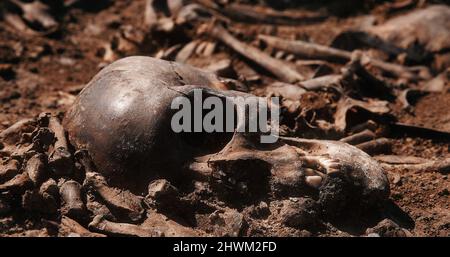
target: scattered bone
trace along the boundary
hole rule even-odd
[[[60,123],[57,117],[53,116],[49,118],[49,128],[55,133],[56,142],[54,143],[53,152],[50,154],[48,164],[54,174],[59,175],[66,175],[71,173],[73,165],[72,156],[69,150],[67,141],[65,131],[63,127]]]
[[[60,223],[58,234],[64,236],[70,236],[91,237],[105,237],[105,235],[97,233],[92,232],[88,230],[79,224],[79,223],[72,219],[66,216],[62,216],[61,221],[61,225]]]
[[[392,2],[386,3],[382,6],[385,7],[382,9],[386,9],[386,12],[391,13],[400,11],[414,7],[416,5],[420,7],[424,4],[425,1],[409,0],[404,0],[402,1],[396,2]]]
[[[104,52],[103,57],[103,61],[110,63],[118,59],[118,58],[117,54],[114,51],[110,43],[105,43],[103,46]]]
[[[330,45],[339,48],[339,44],[343,48],[348,40],[357,42],[357,44],[361,44],[361,49],[365,46],[381,50],[390,55],[398,56],[399,55],[405,55],[406,59],[415,61],[416,62],[423,62],[424,56],[418,53],[412,49],[404,49],[384,40],[375,35],[370,34],[362,31],[356,31],[350,30],[339,34],[333,41],[334,42]],[[370,24],[369,26],[361,27],[362,30],[366,30],[374,25]],[[341,40],[344,43],[340,43]]]
[[[422,90],[429,92],[435,92],[439,93],[444,91],[444,89],[448,87],[450,80],[450,68],[448,69],[431,80],[427,81],[422,88]]]
[[[180,9],[175,18],[175,24],[180,25],[188,23],[193,23],[198,21],[202,21],[207,22],[208,20],[209,22],[212,17],[211,13],[205,8],[204,7],[197,4],[187,4]]]
[[[155,213],[151,213],[143,224],[139,225],[136,225],[124,223],[116,223],[109,221],[105,219],[101,216],[96,216],[93,221],[89,225],[89,227],[105,234],[120,235],[142,237],[158,237],[165,236],[169,237],[178,236],[199,236],[203,234],[197,231],[181,225],[169,219],[161,214]]]
[[[161,232],[155,229],[132,224],[124,223],[115,223],[107,220],[102,216],[96,216],[93,220],[89,225],[89,228],[93,229],[97,231],[105,234],[116,235],[142,237],[158,237],[165,236]]]
[[[337,59],[340,60],[350,61],[352,54],[351,52],[330,47],[307,42],[301,41],[290,41],[270,36],[260,35],[259,38],[271,46],[291,53],[297,54],[314,59],[322,59],[332,61]],[[391,73],[399,77],[403,77],[414,80],[421,79],[428,79],[427,75],[417,74],[417,68],[406,67],[401,65],[386,62],[368,57],[369,56],[363,56],[363,62],[368,63],[386,72]]]
[[[406,89],[402,91],[401,92],[398,96],[398,101],[402,104],[402,108],[406,110],[411,110],[414,105],[417,101],[417,99],[427,94],[428,93],[422,90],[414,89],[409,88],[411,89]]]
[[[381,162],[391,164],[421,164],[427,162],[427,159],[422,158],[413,156],[407,156],[389,155],[378,155],[373,158]]]
[[[28,159],[23,172],[27,173],[32,182],[37,186],[39,186],[48,176],[45,163],[46,161],[46,155],[44,154],[34,154],[29,160]]]
[[[14,4],[22,10],[23,14],[23,18],[27,21],[32,24],[37,24],[43,28],[47,32],[53,31],[57,28],[58,24],[55,20],[49,13],[49,7],[41,2],[37,0],[27,3],[22,2],[19,0],[8,0]]]
[[[198,42],[194,40],[185,45],[177,54],[175,58],[175,60],[176,62],[185,63],[194,52],[197,46],[198,46]]]
[[[24,119],[17,122],[1,132],[0,133],[0,141],[1,139],[4,144],[15,144],[19,142],[22,133],[29,133],[33,131],[35,127],[34,120],[32,119]]]
[[[351,56],[351,59],[346,68],[349,71],[344,71],[344,77],[354,73],[362,81],[358,84],[362,84],[362,90],[358,90],[363,92],[369,92],[379,98],[389,100],[392,96],[392,89],[386,82],[381,80],[369,72],[363,67],[362,63],[363,53],[360,51],[354,51]]]
[[[49,179],[43,183],[42,184],[39,189],[39,193],[45,197],[47,197],[47,195],[52,197],[55,199],[59,198],[59,189],[57,184],[55,180],[50,178],[51,179]]]
[[[64,106],[68,107],[68,106],[72,105],[75,100],[76,97],[74,95],[67,93],[63,91],[58,91],[57,94],[58,94],[58,98],[57,105],[60,106]]]
[[[287,83],[280,82],[277,82],[273,83],[269,86],[265,88],[264,94],[268,96],[280,96],[284,99],[289,99],[294,101],[298,101],[307,91],[302,87],[295,85]]]
[[[184,226],[174,221],[159,213],[153,212],[149,212],[146,220],[142,223],[141,227],[147,228],[151,228],[152,230],[156,231],[161,235],[167,237],[184,237],[201,236],[205,236],[205,233],[203,231]]]
[[[393,18],[382,24],[369,29],[369,32],[374,34],[389,42],[395,43],[398,46],[406,49],[418,42],[431,52],[437,52],[443,49],[450,49],[450,41],[447,39],[450,38],[450,31],[448,28],[450,25],[450,7],[443,5],[431,5],[423,9],[418,9],[405,15]]]
[[[9,191],[17,192],[19,193],[24,191],[28,188],[32,186],[32,182],[27,173],[24,172],[15,176],[15,177],[8,181],[0,185],[0,192]]]
[[[32,133],[30,137],[32,138],[32,144],[30,145],[31,149],[40,152],[44,152],[48,151],[51,146],[52,146],[55,140],[54,134],[51,130],[46,127],[39,127]],[[23,136],[28,134],[22,134]],[[22,137],[23,140],[26,137]],[[28,141],[30,140],[25,140]]]
[[[145,7],[144,21],[144,25],[151,29],[155,26],[156,26],[158,19],[157,14],[153,5],[153,3],[156,1],[152,0],[146,0]]]
[[[53,214],[57,213],[59,207],[55,198],[47,194],[42,195],[39,191],[33,190],[27,190],[22,196],[22,206],[24,210],[38,212],[48,214]]]
[[[209,71],[221,77],[230,78],[234,78],[236,77],[236,73],[233,68],[231,64],[231,60],[227,59],[224,59],[217,62],[215,62],[205,68],[206,71]]]
[[[18,175],[20,168],[20,163],[16,160],[12,159],[8,161],[6,165],[2,165],[0,168],[0,181],[5,181],[10,179],[17,175]]]
[[[281,80],[288,83],[293,83],[298,82],[304,80],[304,76],[303,76],[294,69],[290,67],[287,63],[272,57],[260,50],[252,46],[245,44],[241,42],[230,34],[227,30],[220,25],[213,25],[213,28],[208,29],[207,33],[213,37],[219,40],[235,51],[258,64],[276,76]]]
[[[378,124],[371,120],[369,120],[365,122],[360,124],[356,125],[350,129],[350,132],[353,133],[358,133],[363,131],[367,129],[368,130],[375,132],[378,128]]]
[[[94,217],[99,215],[104,217],[109,220],[114,221],[118,220],[117,219],[111,212],[106,205],[97,201],[96,197],[92,194],[87,193],[86,198],[86,207],[89,212],[93,214]]]
[[[207,57],[212,55],[216,49],[216,43],[214,42],[206,42],[206,45],[202,53],[202,55]]]
[[[208,8],[216,13],[224,16],[235,21],[242,22],[262,24],[291,25],[295,25],[318,22],[324,20],[327,16],[315,13],[305,14],[300,14],[293,12],[284,11],[282,12],[271,9],[259,9],[252,5],[247,5],[235,3],[221,6],[211,1],[203,0],[194,1]]]
[[[294,53],[310,59],[339,60],[349,61],[351,58],[351,52],[346,51],[312,43],[301,41],[290,41],[275,37],[264,35],[259,35],[258,38],[266,43],[271,46],[284,51]]]
[[[172,199],[178,196],[178,190],[173,186],[167,180],[163,179],[160,179],[153,181],[149,184],[147,197],[149,197],[157,201],[164,201],[164,199]]]
[[[362,101],[354,99],[347,97],[343,97],[338,103],[336,111],[334,115],[336,128],[341,131],[345,131],[347,128],[347,115],[349,111],[355,108],[361,108],[367,111],[377,115],[381,115],[389,113],[390,109],[388,106],[388,102],[370,99],[367,101]]]
[[[195,53],[198,55],[202,55],[206,47],[208,42],[204,41],[201,41],[198,45],[196,49],[195,48]]]
[[[174,25],[173,21],[165,15],[172,15],[179,11],[181,7],[181,1],[174,1],[146,0],[144,20],[144,24],[149,30],[156,29],[164,31],[171,31]]]
[[[322,76],[314,78],[304,81],[302,81],[299,85],[306,89],[311,91],[329,87],[338,86],[341,80],[342,80],[342,76],[340,75],[324,75],[326,76]]]
[[[445,174],[446,174],[450,173],[450,158],[446,158],[448,159],[437,160],[424,162],[425,163],[415,164],[395,164],[381,163],[383,164],[381,165],[387,169],[396,169],[409,170],[417,172],[439,172]]]
[[[370,130],[367,129],[349,136],[344,138],[340,139],[341,142],[344,142],[352,145],[356,145],[365,142],[375,139],[376,135]]]
[[[386,138],[379,138],[370,141],[358,144],[355,146],[357,147],[370,155],[373,155],[383,153],[388,153],[391,151],[392,145],[392,141]]]
[[[115,211],[119,213],[119,215],[123,215],[132,221],[137,221],[141,219],[144,212],[142,205],[142,198],[135,195],[128,191],[115,188],[108,186],[104,177],[97,173],[91,172],[87,172],[85,182],[84,180],[83,186],[91,189],[102,198],[110,210]]]
[[[145,199],[145,203],[149,206],[157,209],[159,213],[169,214],[173,216],[175,215],[179,217],[188,217],[190,212],[189,204],[181,199],[180,200],[178,189],[172,185],[167,180],[163,179],[159,179],[153,181],[149,184],[147,197],[146,195]]]
[[[35,36],[44,35],[44,33],[41,33],[30,28],[28,26],[20,16],[16,14],[10,13],[5,13],[3,18],[7,24],[9,24],[14,29],[14,33],[18,31],[28,35]]]
[[[73,180],[69,180],[64,182],[60,187],[60,192],[62,205],[61,212],[64,215],[71,217],[79,217],[85,213],[85,207],[82,199],[81,192],[81,185],[77,182]]]

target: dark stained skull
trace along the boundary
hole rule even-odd
[[[190,155],[191,149],[186,149],[186,145],[181,145],[180,135],[172,132],[170,123],[173,111],[169,108],[174,97],[185,95],[180,88],[186,85],[200,85],[211,88],[224,89],[226,85],[211,73],[207,73],[186,65],[145,57],[129,57],[117,61],[105,68],[95,76],[80,94],[73,106],[68,112],[64,120],[64,125],[68,131],[70,140],[80,149],[87,149],[102,174],[113,180],[139,179],[148,174],[166,173],[180,166]]]
[[[237,132],[228,134],[222,133],[175,133],[169,125],[174,111],[169,108],[174,97],[190,95],[193,89],[202,89],[207,95],[224,96],[254,96],[243,92],[219,90],[226,88],[219,77],[188,66],[146,57],[128,57],[112,64],[97,74],[81,93],[71,109],[67,113],[64,122],[71,141],[78,148],[87,149],[101,174],[120,185],[130,188],[135,184],[147,185],[151,177],[187,179],[180,171],[187,166],[194,171],[216,178],[237,191],[245,193],[243,197],[255,194],[262,182],[254,182],[262,177],[268,177],[268,189],[276,193],[298,194],[306,190],[319,190],[324,202],[329,202],[331,196],[342,191],[335,183],[350,189],[352,197],[371,203],[385,200],[389,193],[388,181],[381,167],[368,155],[355,147],[335,141],[311,140],[295,138],[281,138],[274,144],[261,144],[255,135]],[[338,199],[343,200],[346,196]]]

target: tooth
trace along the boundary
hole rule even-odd
[[[336,173],[340,171],[340,168],[330,168],[328,169],[327,170],[327,174],[329,174]]]
[[[308,176],[313,176],[317,175],[315,170],[314,170],[310,168],[305,168],[305,175]]]
[[[306,176],[306,183],[310,186],[315,188],[319,188],[321,185],[322,181],[322,177],[320,176],[315,175],[313,176]]]
[[[317,170],[309,168],[305,168],[304,171],[305,175],[308,176],[319,176],[323,178],[326,176],[325,173],[323,173]]]

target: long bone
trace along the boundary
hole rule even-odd
[[[337,49],[330,47],[298,40],[296,41],[291,41],[264,35],[260,35],[259,38],[269,45],[278,49],[308,57],[308,58],[329,60],[331,61],[336,59],[341,60],[350,61],[352,57],[352,53],[348,51]],[[407,67],[400,65],[386,62],[366,56],[363,56],[363,62],[367,62],[380,69],[386,72],[394,74],[398,77],[402,77],[413,80],[424,79],[428,79],[428,73],[424,73],[425,75],[419,72],[425,68],[421,67]]]
[[[238,40],[234,37],[224,28],[220,25],[213,25],[213,28],[207,29],[207,33],[213,37],[219,40],[235,51],[253,61],[270,72],[276,76],[281,80],[285,82],[292,83],[298,82],[304,80],[304,76],[299,73],[294,69],[292,68],[286,63],[270,56],[262,51],[252,46],[243,43]]]

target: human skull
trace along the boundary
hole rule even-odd
[[[87,85],[65,117],[64,124],[69,133],[70,140],[78,149],[87,149],[101,174],[118,186],[127,187],[132,190],[139,190],[148,185],[151,179],[164,178],[177,180],[190,179],[182,170],[188,170],[213,179],[216,189],[250,200],[258,198],[262,194],[293,196],[305,194],[318,194],[323,206],[337,206],[344,207],[343,203],[354,200],[371,205],[384,201],[389,193],[388,181],[382,169],[375,160],[357,148],[341,142],[281,137],[276,143],[264,144],[259,141],[259,133],[175,133],[170,126],[171,118],[175,111],[170,108],[172,100],[178,96],[189,96],[194,89],[201,90],[206,94],[222,97],[254,95],[230,90],[221,90],[227,88],[221,78],[186,65],[145,57],[128,57],[115,62],[104,69]]]

